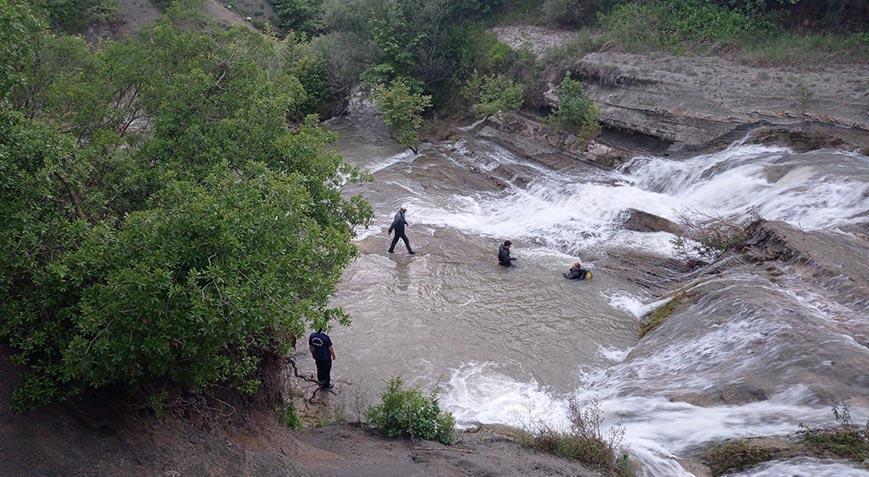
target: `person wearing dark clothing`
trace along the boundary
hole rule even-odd
[[[510,250],[512,245],[512,241],[506,240],[499,248],[498,257],[499,265],[509,267],[513,265],[512,262],[516,259],[510,256]]]
[[[317,379],[323,389],[331,389],[332,387],[330,376],[332,361],[336,358],[332,342],[328,335],[325,334],[322,329],[319,329],[310,335],[309,340],[309,349],[315,361],[317,370]]]
[[[410,225],[405,218],[406,207],[401,207],[399,211],[397,212],[391,225],[388,230],[388,236],[395,230],[395,235],[391,243],[388,253],[394,253],[394,249],[399,239],[402,239],[410,255],[416,254],[411,248],[409,241],[405,233],[405,227]]]
[[[581,262],[577,262],[570,268],[569,272],[563,274],[564,277],[568,279],[576,279],[583,280],[591,277],[591,272],[588,270],[582,268]]]

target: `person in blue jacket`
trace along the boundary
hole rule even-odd
[[[309,347],[311,354],[315,361],[317,372],[317,379],[323,389],[331,389],[332,387],[330,376],[332,364],[336,357],[333,345],[329,336],[325,334],[323,328],[318,328],[316,332],[312,333],[309,337]]]

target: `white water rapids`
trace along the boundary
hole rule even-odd
[[[763,355],[771,337],[787,331],[787,326],[734,308],[732,321],[705,329],[698,338],[663,345],[654,353],[630,358],[639,317],[666,302],[615,276],[603,275],[579,287],[560,278],[562,270],[579,256],[593,268],[609,251],[626,249],[662,256],[674,255],[670,234],[632,232],[621,229],[625,209],[634,208],[677,221],[680,214],[747,216],[752,213],[807,229],[848,233],[848,227],[869,221],[869,157],[832,151],[797,154],[783,148],[738,144],[720,152],[677,161],[662,157],[639,157],[613,172],[577,166],[555,170],[517,156],[492,143],[471,139],[429,148],[417,156],[365,137],[353,125],[336,124],[342,140],[337,149],[352,163],[374,174],[374,182],[357,188],[375,205],[377,216],[374,226],[357,237],[363,255],[348,270],[334,301],[352,315],[355,325],[333,332],[344,372],[376,393],[383,380],[397,373],[420,377],[413,381],[426,386],[440,381],[442,405],[464,426],[486,423],[564,428],[569,398],[599,402],[609,426],[621,422],[625,429],[625,443],[646,476],[691,476],[677,460],[692,450],[726,438],[788,434],[802,424],[829,424],[833,420],[828,406],[819,404],[816,388],[783,379],[765,399],[738,405],[695,405],[673,397],[683,393],[703,394],[741,371],[763,380],[773,379],[752,367],[752,353]],[[818,323],[835,321],[840,313],[854,313],[869,326],[865,304],[851,307],[809,295],[801,289],[768,289],[776,310],[795,310]],[[867,472],[839,462],[797,459],[768,463],[740,476],[801,475],[869,476]],[[384,232],[396,207],[408,206],[409,235],[420,254],[411,259],[402,252],[387,257]],[[493,247],[506,238],[515,241],[519,267],[506,271],[493,264]],[[507,188],[491,187],[479,174],[502,178]],[[865,407],[851,408],[855,423],[869,418]],[[713,312],[725,302],[711,298],[703,305]],[[849,353],[869,353],[869,349],[855,342]],[[741,287],[738,277],[716,287]],[[869,402],[869,390],[863,390],[862,403]],[[758,287],[746,276],[746,286]]]

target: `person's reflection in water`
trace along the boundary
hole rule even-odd
[[[400,260],[395,260],[396,267],[395,268],[395,272],[397,280],[397,289],[403,291],[407,291],[410,282],[409,265],[410,261]]]

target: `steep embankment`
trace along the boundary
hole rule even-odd
[[[675,56],[663,53],[637,54],[603,51],[587,54],[562,63],[574,76],[582,79],[586,92],[598,104],[600,120],[606,125],[648,135],[672,143],[695,146],[704,145],[719,139],[728,142],[739,139],[752,127],[762,125],[796,125],[807,121],[836,128],[854,128],[864,134],[861,146],[869,145],[865,137],[869,132],[869,81],[869,64],[786,67],[758,67],[719,57],[701,56]],[[539,56],[569,41],[571,36],[562,31],[547,30],[536,27],[513,26],[494,29],[500,39],[515,49],[528,46]],[[550,71],[549,79],[554,82],[561,77],[561,71]],[[552,104],[556,100],[551,87],[546,99]]]
[[[486,428],[460,435],[456,445],[447,446],[434,442],[385,439],[360,426],[338,423],[304,432],[292,431],[278,421],[275,411],[260,408],[248,409],[200,396],[187,396],[159,418],[143,408],[134,410],[117,401],[93,397],[71,405],[57,405],[23,414],[15,414],[9,410],[9,398],[18,377],[4,350],[0,348],[0,476],[84,475],[89,476],[129,475],[152,476],[332,476],[437,475],[441,476],[494,475],[589,476],[598,475],[575,463],[524,449],[516,441],[516,433],[508,429]]]

